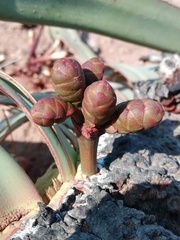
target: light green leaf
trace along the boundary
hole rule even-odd
[[[115,92],[117,96],[117,102],[121,102],[123,99],[123,101],[130,100],[134,98],[132,89],[131,89],[124,85],[120,83],[116,82],[109,81],[109,83],[115,91]]]
[[[36,93],[32,93],[32,97],[37,101],[41,99],[42,98],[55,96],[56,94],[53,92],[38,92]],[[13,100],[8,97],[3,95],[0,95],[0,104],[5,105],[9,105],[16,106],[15,102],[11,101]]]
[[[0,229],[2,230],[14,221],[16,221],[31,211],[38,208],[37,203],[42,201],[42,200],[35,187],[33,183],[29,177],[10,155],[0,146],[0,164],[1,168],[0,181],[0,197],[1,195],[0,202]],[[8,238],[2,238],[5,239],[10,239]],[[0,237],[1,239],[1,232]]]
[[[54,40],[62,40],[68,47],[73,54],[76,59],[81,63],[83,63],[89,59],[95,57],[96,57],[96,55],[85,42],[83,42],[80,36],[76,30],[70,29],[66,29],[58,27],[50,27],[49,30],[51,35]]]
[[[54,131],[53,128],[47,127],[40,127],[36,125],[35,125],[37,128],[39,132],[43,137],[53,156],[58,169],[61,175],[61,177],[63,181],[67,181],[73,178],[75,174],[76,169],[75,171],[74,159],[71,159],[71,157],[69,153],[69,148],[71,148],[71,146],[69,143],[69,147],[65,146],[62,138],[60,144],[59,140]],[[2,72],[0,72],[0,91],[2,92],[12,99],[18,106],[26,115],[26,116],[33,124],[32,116],[31,118],[30,110],[35,100],[29,93],[26,89],[25,89],[17,82],[14,79],[7,75]]]
[[[47,170],[42,176],[38,178],[35,184],[36,187],[40,195],[43,199],[46,195],[46,191],[50,185],[51,187],[52,185],[52,180],[53,178],[57,178],[59,173],[57,168],[53,165],[55,164],[51,164],[49,168]]]
[[[107,69],[106,74],[106,75],[110,81],[109,82],[113,88],[115,90],[119,91],[119,93],[123,95],[127,100],[130,100],[134,98],[134,96],[133,89],[124,84],[122,84],[122,79],[125,80],[131,84],[140,81],[154,80],[158,80],[159,79],[159,75],[157,70],[159,65],[158,64],[143,66],[132,66],[125,64],[116,64]],[[113,80],[111,82],[111,75]]]
[[[20,126],[28,120],[24,113],[19,111],[18,109],[17,112],[12,114],[9,118],[5,119],[0,122],[0,142],[1,142],[14,130]]]
[[[176,52],[180,52],[180,23],[180,10],[159,0],[97,0],[53,0],[49,1],[39,0],[14,0],[8,1],[0,0],[0,20],[13,21],[35,24],[43,24],[47,25],[78,29],[102,34],[121,39],[165,51]]]
[[[113,66],[113,68],[114,70],[119,72],[124,78],[131,82],[145,81],[150,80],[155,80],[159,79],[158,68],[159,65],[155,65],[139,66],[131,66],[127,64],[117,64]]]

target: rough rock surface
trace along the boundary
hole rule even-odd
[[[180,239],[180,145],[178,139],[179,135],[177,131],[179,122],[169,119],[165,119],[162,123],[153,129],[138,134],[110,137],[107,139],[108,147],[105,147],[102,153],[107,154],[103,167],[98,175],[92,176],[90,180],[83,183],[87,192],[83,193],[75,188],[70,193],[67,200],[56,212],[44,206],[40,206],[40,211],[32,228],[34,232],[30,231],[25,236],[19,235],[14,236],[14,240],[28,240],[45,239],[62,240],[66,239],[71,240],[153,240],[175,240]]]

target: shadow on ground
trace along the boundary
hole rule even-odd
[[[54,161],[48,148],[44,143],[21,142],[15,141],[14,142],[10,141],[4,141],[4,142],[0,144],[14,157],[18,160],[16,161],[19,162],[33,181],[34,182],[36,182],[37,178],[41,176],[45,173],[47,169]]]

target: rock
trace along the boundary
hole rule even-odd
[[[99,174],[91,177],[89,182],[87,179],[84,184],[87,191],[84,194],[74,189],[66,201],[56,212],[52,211],[48,211],[52,216],[49,217],[51,223],[36,228],[36,232],[28,233],[26,239],[32,240],[39,239],[51,239],[55,240],[59,239],[80,240],[127,240],[131,239],[136,240],[147,240],[151,239],[162,240],[180,240],[180,185],[179,181],[180,177],[180,146],[178,141],[173,135],[174,127],[169,120],[164,120],[161,124],[153,129],[137,134],[121,136],[117,134],[115,138],[108,139],[108,151],[104,162],[105,168],[101,169]],[[57,221],[56,214],[59,214],[62,218]],[[106,146],[100,150],[104,155]],[[17,235],[13,239],[20,240]]]

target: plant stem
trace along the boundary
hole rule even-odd
[[[78,109],[77,109],[71,118],[72,122],[73,123],[77,138],[79,147],[80,157],[82,173],[88,176],[90,176],[97,173],[97,164],[96,160],[97,156],[97,150],[99,138],[99,135],[95,135],[95,136],[89,139],[88,139],[82,135],[81,130],[84,119],[83,118],[82,112]]]
[[[84,135],[80,135],[79,137],[78,135],[78,140],[80,153],[80,157],[81,163],[82,173],[88,176],[90,176],[97,173],[97,164],[96,160],[97,156],[97,149],[99,138],[99,137],[92,138],[88,139],[83,136]]]

